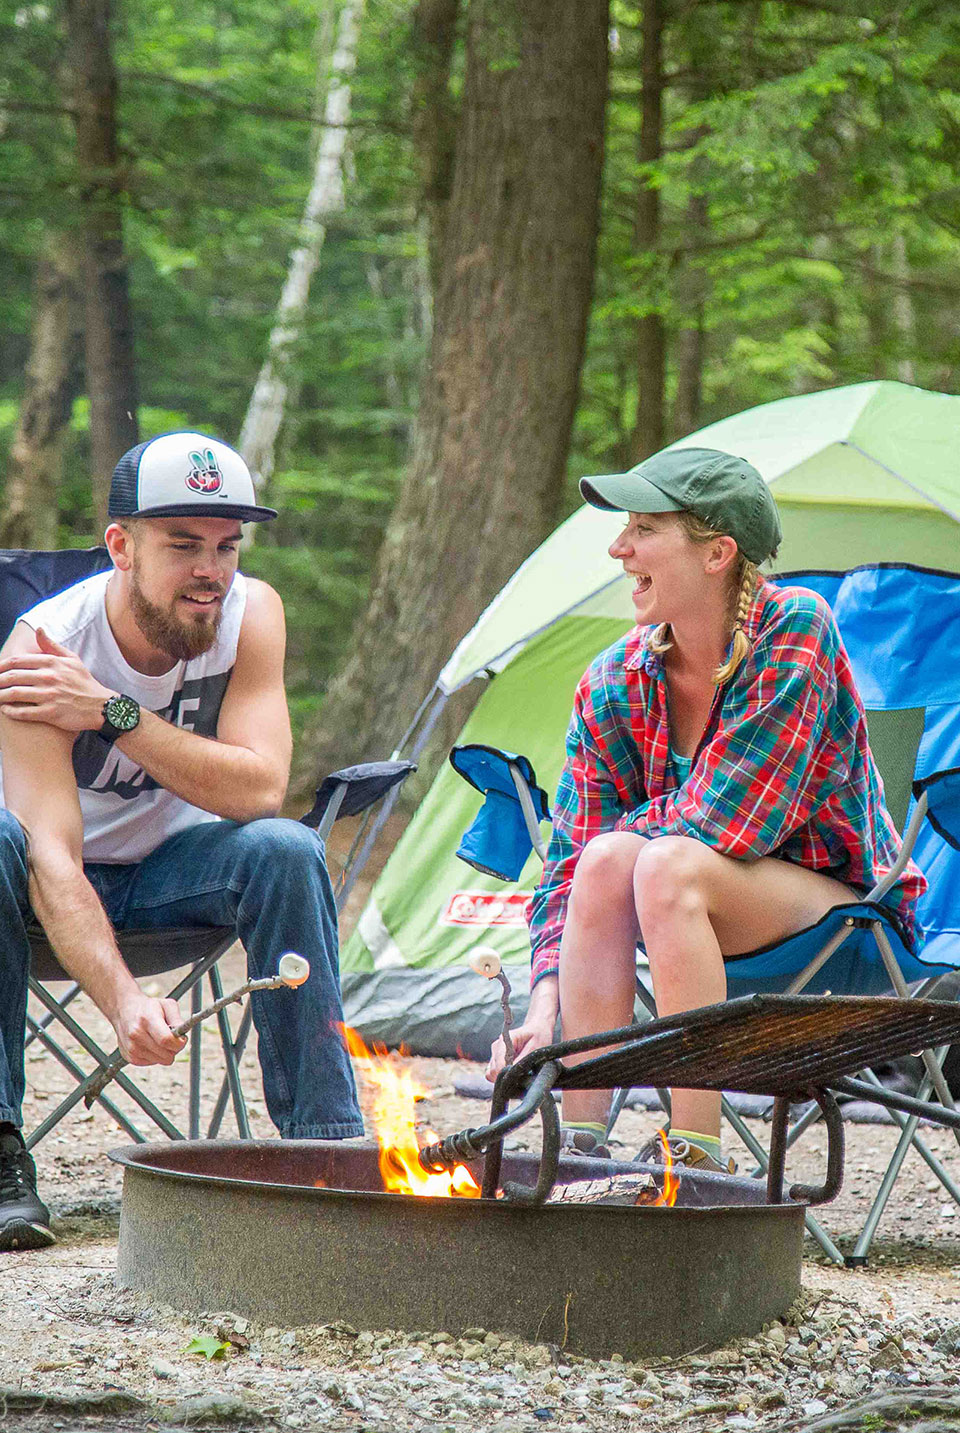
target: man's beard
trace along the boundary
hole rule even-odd
[[[214,645],[218,634],[222,613],[222,600],[212,605],[210,617],[198,613],[193,620],[184,621],[149,601],[140,585],[138,568],[135,562],[130,589],[132,612],[139,631],[151,645],[178,661],[188,661],[202,655]],[[223,599],[221,589],[214,585],[197,586],[194,591],[215,592]]]

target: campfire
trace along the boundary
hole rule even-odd
[[[357,1032],[344,1024],[341,1028],[351,1057],[358,1063],[360,1076],[375,1091],[372,1117],[379,1148],[379,1166],[386,1191],[416,1196],[479,1198],[481,1191],[466,1165],[458,1164],[450,1172],[432,1173],[424,1169],[419,1158],[421,1147],[439,1138],[433,1130],[423,1129],[423,1141],[418,1140],[415,1109],[417,1100],[427,1097],[430,1092],[381,1045],[369,1050]],[[615,1174],[609,1177],[578,1182],[557,1193],[556,1202],[629,1203],[651,1207],[674,1207],[679,1188],[668,1143],[661,1129],[660,1136],[664,1154],[664,1172],[662,1188],[648,1175]]]
[[[342,1029],[350,1055],[359,1065],[361,1075],[375,1091],[373,1121],[379,1145],[379,1166],[386,1191],[417,1196],[479,1198],[480,1188],[465,1165],[459,1164],[450,1172],[428,1173],[420,1164],[415,1112],[416,1101],[427,1096],[430,1092],[418,1082],[412,1072],[393,1061],[384,1047],[376,1046],[370,1051],[355,1031],[343,1024]],[[425,1140],[435,1140],[439,1137],[431,1130],[423,1130]]]

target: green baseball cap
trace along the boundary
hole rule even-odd
[[[580,491],[586,502],[601,509],[643,513],[690,511],[717,531],[733,537],[743,555],[756,564],[775,554],[782,536],[778,510],[769,489],[756,469],[744,459],[716,450],[700,448],[671,448],[659,452],[624,473],[580,478]]]

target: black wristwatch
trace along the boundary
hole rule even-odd
[[[110,697],[105,701],[102,708],[103,724],[96,734],[106,742],[111,743],[121,736],[133,731],[140,722],[140,705],[136,700],[126,694],[118,694]]]

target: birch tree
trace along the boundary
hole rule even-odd
[[[277,436],[283,419],[289,390],[289,363],[291,350],[300,334],[307,308],[311,281],[320,259],[328,218],[344,208],[343,168],[351,101],[351,77],[354,71],[363,0],[344,0],[340,14],[323,115],[314,132],[316,141],[313,177],[300,225],[299,242],[290,257],[287,274],[269,339],[267,355],[257,379],[240,433],[238,446],[260,487],[267,485],[274,467]]]

